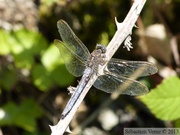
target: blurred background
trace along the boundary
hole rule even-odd
[[[0,0],[0,135],[50,135],[50,130],[49,125],[56,125],[63,110],[70,97],[67,91],[68,86],[76,86],[81,78],[76,78],[67,71],[58,50],[53,44],[53,39],[60,39],[56,24],[59,19],[64,19],[83,42],[91,52],[98,42],[107,46],[116,31],[115,18],[116,16],[119,22],[123,21],[131,7],[133,1],[129,0],[113,0],[109,1],[103,0],[9,0]],[[180,81],[178,77],[180,72],[179,50],[180,32],[180,20],[179,16],[180,0],[148,0],[145,5],[136,24],[139,27],[133,29],[132,37],[133,49],[129,51],[121,45],[114,57],[128,60],[149,61],[155,63],[159,69],[158,73],[152,76],[140,78],[139,80],[151,90],[146,96],[133,97],[126,95],[121,95],[115,100],[110,100],[110,94],[99,91],[92,87],[75,115],[73,120],[70,125],[70,129],[76,134],[89,135],[122,135],[124,127],[180,127]],[[107,99],[110,103],[105,104]]]

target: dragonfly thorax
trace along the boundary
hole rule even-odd
[[[97,71],[98,71],[99,66],[103,66],[105,63],[105,57],[106,47],[104,45],[98,44],[97,43],[96,48],[91,54],[88,60],[87,61],[87,66],[92,68]]]

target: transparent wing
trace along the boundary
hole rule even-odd
[[[68,49],[66,44],[65,46],[65,43],[60,41],[61,40],[57,40],[57,38],[54,42],[56,46],[59,50],[62,58],[68,71],[75,76],[78,77],[82,75],[86,67],[85,66],[84,60],[80,57],[79,56],[72,53],[70,49],[69,51],[69,47]]]
[[[96,81],[95,80],[94,87],[96,87],[98,89],[108,93],[116,92],[120,94],[122,94],[133,95],[133,96],[146,94],[148,92],[148,88],[146,86],[139,82],[135,80],[129,79],[121,76],[117,76],[108,74],[100,76],[99,76]]]
[[[74,33],[66,22],[62,20],[59,20],[57,23],[58,30],[62,39],[62,40],[64,43],[64,44],[69,51],[74,54],[77,55],[83,59],[84,61],[88,59],[86,58],[88,58],[90,54],[88,50],[84,44],[82,42]]]
[[[142,76],[146,76],[154,74],[158,71],[157,67],[153,64],[149,62],[139,61],[129,61],[118,59],[112,58],[107,65],[107,69],[111,72],[115,74],[116,74],[127,77],[128,76],[137,77]]]

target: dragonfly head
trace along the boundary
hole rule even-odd
[[[96,46],[96,50],[101,53],[105,53],[106,51],[106,46],[101,44],[97,44]]]

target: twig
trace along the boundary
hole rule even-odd
[[[114,36],[110,42],[107,47],[106,56],[106,60],[109,61],[119,47],[127,37],[131,35],[132,31],[132,29],[135,25],[135,23],[146,1],[147,0],[135,0],[128,14],[125,19],[122,23],[118,23],[116,19],[117,30]],[[50,126],[50,127],[52,131],[51,135],[61,135],[66,131],[70,131],[68,126],[73,117],[77,110],[84,98],[87,93],[97,78],[97,74],[93,74],[86,85],[82,93],[79,97],[77,101],[71,110],[65,118],[60,120],[57,125],[53,126]],[[125,47],[127,47],[127,49],[131,49],[132,47],[128,37],[127,44],[125,44]],[[101,68],[103,70],[107,63]]]

